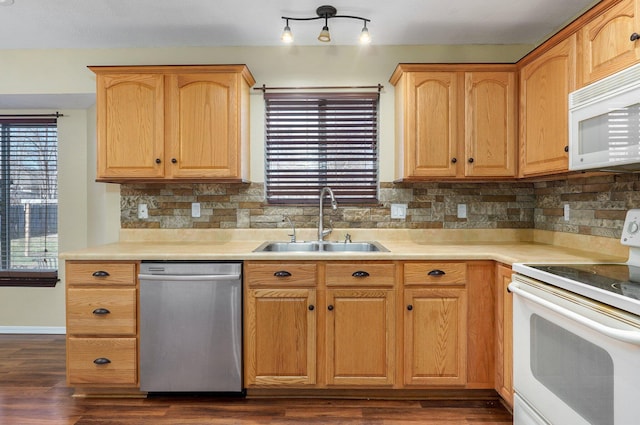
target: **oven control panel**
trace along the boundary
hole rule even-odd
[[[628,210],[625,221],[622,231],[621,240],[621,244],[634,247],[640,247],[640,209],[632,209]]]

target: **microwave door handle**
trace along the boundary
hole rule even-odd
[[[590,319],[584,317],[572,311],[541,298],[523,290],[516,283],[512,282],[507,286],[511,292],[532,302],[540,305],[575,322],[583,325],[595,331],[617,340],[635,345],[640,345],[640,332],[622,330],[609,327]]]

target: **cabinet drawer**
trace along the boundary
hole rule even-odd
[[[137,372],[136,361],[137,357],[136,338],[77,338],[69,337],[67,343],[67,372],[68,384],[106,384],[111,385],[116,384],[121,385],[128,384],[133,385],[137,384]]]
[[[101,289],[91,288],[69,288],[67,294],[67,333],[72,334],[121,335],[136,335],[136,288]]]
[[[68,285],[106,284],[111,285],[135,285],[136,281],[136,263],[120,262],[66,262],[66,281]]]
[[[317,282],[317,267],[315,263],[283,263],[279,262],[269,263],[250,263],[245,263],[245,276],[247,285],[252,287],[263,286],[285,285],[290,286],[315,286]]]
[[[330,263],[326,265],[326,286],[351,286],[355,285],[380,286],[393,286],[395,282],[395,265],[391,263]]]
[[[436,285],[465,284],[467,280],[467,266],[465,262],[423,262],[419,263],[404,263],[404,285]]]

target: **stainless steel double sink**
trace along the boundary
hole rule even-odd
[[[390,251],[378,242],[334,242],[326,241],[282,242],[277,242],[267,241],[252,251],[255,252],[388,252]]]

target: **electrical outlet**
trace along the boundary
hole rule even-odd
[[[564,204],[564,211],[563,215],[564,217],[564,221],[569,221],[570,217],[570,205],[568,204]]]
[[[195,203],[195,202],[191,204],[191,215],[193,218],[197,218],[201,216],[201,214],[200,203]]]
[[[458,204],[457,207],[457,217],[460,218],[467,218],[467,205],[465,204]]]
[[[147,204],[138,204],[138,219],[147,219],[148,217],[148,209]]]
[[[406,219],[407,209],[407,204],[391,204],[391,218],[394,219]]]

